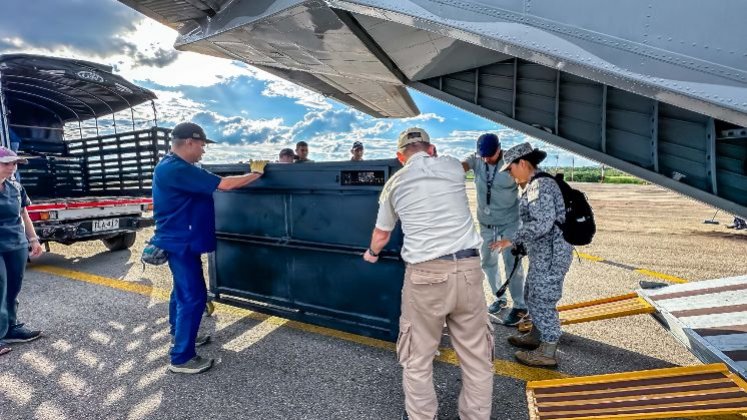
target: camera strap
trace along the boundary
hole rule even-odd
[[[511,280],[520,264],[519,264],[525,253],[521,252],[515,252],[514,255],[514,262],[513,267],[509,276],[501,286],[496,292],[496,298],[500,299],[504,295],[507,288]]]

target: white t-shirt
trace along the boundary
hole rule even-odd
[[[380,197],[376,227],[381,230],[392,231],[400,219],[404,237],[401,256],[407,263],[414,264],[427,261],[462,250],[480,248],[481,239],[475,228],[467,198],[464,171],[460,161],[450,156],[430,157],[424,152],[418,152],[409,159],[403,168],[391,177],[385,185]]]

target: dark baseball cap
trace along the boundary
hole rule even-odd
[[[491,157],[501,148],[500,141],[498,136],[492,133],[486,133],[478,137],[477,143],[477,151],[480,157]]]
[[[190,139],[202,140],[208,143],[215,143],[215,141],[208,139],[202,127],[194,123],[188,122],[184,122],[176,125],[173,129],[171,133],[172,139]]]
[[[355,150],[356,149],[362,149],[364,148],[363,143],[359,141],[355,141],[353,144],[351,149]]]

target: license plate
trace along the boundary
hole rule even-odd
[[[103,231],[114,230],[119,228],[119,219],[104,219],[102,220],[94,220],[92,226],[92,231],[95,232]]]

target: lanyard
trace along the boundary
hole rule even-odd
[[[490,172],[488,164],[485,162],[486,177],[487,185],[487,205],[489,206],[491,202],[492,187],[496,176],[498,171],[498,165],[495,166],[492,176],[490,176]]]

